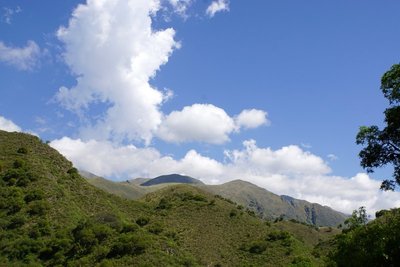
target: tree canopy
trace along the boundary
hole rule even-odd
[[[400,186],[400,64],[396,64],[381,77],[381,89],[384,95],[389,101],[389,107],[384,111],[386,127],[380,129],[376,126],[361,126],[356,138],[356,143],[364,146],[364,147],[359,154],[361,161],[361,166],[370,173],[374,171],[374,169],[388,165],[392,165],[394,169],[392,178],[383,180],[381,187],[382,190],[394,190],[396,186]]]

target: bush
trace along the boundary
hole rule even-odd
[[[156,223],[151,225],[148,227],[148,230],[150,233],[158,235],[159,234],[163,231],[163,228],[161,224],[160,223]]]
[[[118,237],[117,241],[113,244],[110,251],[107,256],[109,258],[121,257],[125,255],[136,255],[140,254],[144,252],[147,246],[147,243],[145,239],[140,236],[130,233],[126,233],[128,234],[122,234]]]
[[[250,245],[248,249],[248,253],[249,252],[253,254],[260,254],[264,252],[266,250],[267,246],[266,242],[262,241],[253,241]]]
[[[24,198],[24,200],[27,204],[28,203],[32,201],[38,200],[42,200],[44,195],[43,191],[42,191],[38,189],[35,189],[31,191],[28,191]]]
[[[150,220],[148,219],[150,218],[145,217],[141,217],[137,219],[136,222],[138,225],[142,227],[148,224]]]
[[[73,168],[75,167],[71,168],[66,172],[69,174],[73,175],[74,174],[78,174],[78,172],[77,168]]]
[[[157,207],[155,208],[158,209],[168,209],[172,206],[171,205],[165,198],[162,198],[159,203]]]
[[[273,241],[286,240],[291,238],[291,234],[285,231],[275,231],[270,233],[269,233],[266,238],[267,241]]]
[[[105,213],[100,213],[94,216],[94,221],[97,223],[104,224],[114,229],[119,232],[120,231],[122,230],[123,226],[123,224],[121,220],[116,214],[108,212],[103,212]]]
[[[231,210],[229,214],[229,215],[231,218],[237,216],[237,211],[235,210]]]
[[[25,162],[24,161],[20,159],[16,159],[13,164],[13,166],[15,169],[22,168],[25,164]]]
[[[40,215],[38,216],[44,215],[49,208],[49,205],[47,201],[43,200],[38,200],[30,203],[28,213],[31,215]]]
[[[20,214],[17,214],[10,218],[9,224],[8,224],[7,228],[10,229],[15,229],[20,227],[25,224],[26,220],[26,217]]]
[[[28,153],[28,149],[26,147],[22,147],[18,149],[17,152],[18,153],[23,154],[27,154]]]

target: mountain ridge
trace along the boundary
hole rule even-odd
[[[238,179],[230,181],[220,185],[208,185],[203,183],[199,180],[188,176],[173,174],[174,178],[172,183],[186,183],[187,180],[199,182],[189,183],[206,191],[229,199],[253,211],[264,219],[273,220],[283,218],[289,220],[293,220],[317,226],[337,226],[345,221],[348,216],[329,207],[284,195],[280,196],[269,191],[250,182]],[[155,179],[154,185],[145,186],[141,186],[142,183],[136,183],[134,179],[129,182],[113,183],[120,185],[122,184],[130,189],[121,190],[125,193],[118,192],[118,190],[114,190],[112,186],[109,187],[98,181],[90,179],[90,183],[112,193],[132,199],[138,199],[151,192],[161,189],[169,184],[164,182],[162,178],[170,176],[166,175],[147,180],[145,183],[150,184]],[[133,193],[129,195],[129,190]]]

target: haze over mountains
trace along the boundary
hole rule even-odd
[[[123,182],[113,182],[82,171],[83,176],[87,178],[90,183],[108,192],[130,199],[138,199],[148,193],[156,191],[173,183],[190,184],[213,194],[218,195],[231,200],[253,211],[260,217],[264,219],[273,220],[278,218],[291,219],[301,222],[318,226],[337,226],[343,223],[348,216],[332,209],[318,204],[296,199],[289,196],[279,196],[267,190],[245,181],[237,180],[220,185],[206,185],[199,180],[186,176],[175,174],[159,176],[153,179],[146,179],[142,178],[130,180]]]

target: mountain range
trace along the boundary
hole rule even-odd
[[[343,223],[349,216],[334,210],[329,207],[293,198],[289,196],[280,196],[246,181],[236,180],[219,185],[206,185],[199,180],[191,177],[175,174],[160,176],[152,179],[140,178],[129,180],[122,182],[113,182],[86,172],[82,172],[82,175],[88,179],[89,183],[108,192],[130,199],[138,199],[151,192],[153,192],[171,184],[190,184],[215,195],[219,195],[255,212],[260,217],[264,219],[273,220],[281,218],[289,220],[293,220],[317,226],[337,226]]]

